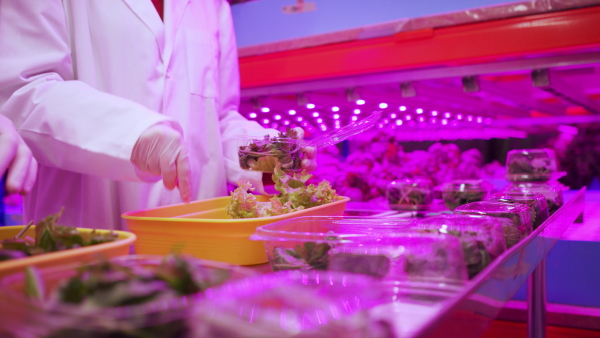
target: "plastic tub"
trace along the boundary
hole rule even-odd
[[[460,241],[455,237],[443,234],[405,233],[396,233],[377,236],[356,237],[349,242],[343,242],[336,245],[329,251],[329,270],[368,274],[380,278],[403,281],[407,280],[448,281],[454,281],[461,282],[467,279],[466,267]]]
[[[449,210],[453,210],[457,207],[469,203],[483,200],[492,190],[492,185],[486,181],[482,180],[454,180],[444,184],[439,188],[443,202]]]
[[[540,194],[544,196],[547,202],[548,210],[550,215],[559,209],[564,203],[563,192],[563,188],[558,185],[558,183],[540,182],[515,182],[506,187],[504,191],[514,192],[512,191],[527,193],[536,193]]]
[[[138,239],[135,244],[136,254],[152,254],[165,255],[175,250],[200,258],[241,265],[265,264],[268,260],[262,243],[249,240],[250,235],[254,233],[258,227],[275,222],[303,216],[334,216],[343,214],[349,198],[343,197],[339,200],[331,203],[286,214],[271,217],[240,219],[231,219],[224,208],[229,204],[231,197],[222,197],[185,204],[181,204],[125,213],[123,217],[129,230],[137,235]],[[268,201],[270,196],[256,195],[258,201]]]
[[[431,205],[434,195],[432,181],[425,179],[404,179],[391,182],[387,187],[387,199],[391,208],[397,210],[425,210]]]
[[[416,223],[413,219],[400,219],[369,217],[300,217],[259,227],[250,239],[257,241],[264,241],[264,247],[273,271],[297,269],[308,270],[324,270],[328,269],[329,250],[340,243],[349,242],[356,238],[368,236],[381,236],[400,231],[404,231]]]
[[[102,296],[116,272],[109,274],[103,270],[103,277],[104,288],[99,288],[96,298],[106,304],[93,306],[89,303],[76,304],[58,301],[58,288],[64,287],[72,277],[76,276],[84,264],[73,264],[39,270],[39,278],[42,282],[45,290],[42,302],[26,297],[24,293],[25,284],[23,272],[6,277],[1,281],[0,316],[0,326],[19,336],[29,337],[48,336],[100,336],[193,337],[190,333],[194,323],[191,319],[192,305],[203,297],[201,293],[191,293],[183,297],[170,290],[167,282],[161,282],[158,287],[155,282],[138,283],[124,288],[125,283],[112,285],[115,291],[112,296],[121,295],[126,291],[130,294],[140,297],[153,294],[154,290],[160,290],[162,295],[150,301],[131,305],[115,306],[108,305],[113,297]],[[256,275],[251,270],[221,263],[187,258],[186,262],[191,265],[192,278],[207,287],[216,286],[226,281],[240,279]],[[158,256],[124,256],[110,260],[124,269],[130,269],[135,276],[152,276],[165,258]],[[170,266],[179,267],[179,263]]]
[[[497,193],[487,197],[486,200],[510,203],[515,203],[527,205],[530,209],[530,217],[532,221],[532,229],[535,230],[549,217],[549,214],[547,202],[543,195],[535,193],[531,193],[516,191],[507,191],[505,192]]]
[[[507,170],[507,179],[514,182],[533,181],[546,181],[552,179],[556,179],[564,175],[564,173],[558,173],[556,157],[554,150],[548,149],[520,149],[508,151],[506,164]]]
[[[305,155],[302,149],[304,141],[300,139],[296,139],[285,137],[271,137],[267,135],[262,137],[250,136],[240,136],[237,138],[238,146],[238,154],[240,167],[245,170],[272,173],[278,163],[282,163],[282,171],[292,172],[301,170],[301,162]]]
[[[133,233],[122,231],[114,231],[118,236],[117,240],[111,242],[98,244],[90,246],[65,250],[9,260],[0,262],[0,278],[10,274],[22,271],[26,266],[34,266],[39,268],[55,266],[78,262],[81,263],[92,261],[101,258],[109,258],[129,254],[131,244],[135,242],[136,237]],[[14,238],[25,226],[6,226],[0,228],[0,239]],[[28,236],[35,239],[35,225],[29,228],[22,237]],[[80,233],[90,233],[94,229],[76,228]],[[100,233],[105,233],[111,230],[95,230]]]
[[[417,228],[421,231],[448,234],[458,237],[461,242],[466,265],[469,278],[472,278],[506,250],[506,244],[503,233],[502,223],[498,218],[487,216],[465,215],[453,214],[451,215],[441,215],[422,219],[417,222]]]
[[[503,230],[507,248],[511,247],[531,233],[532,229],[531,214],[528,206],[521,204],[514,204],[496,201],[483,201],[479,202],[475,202],[463,205],[455,209],[455,213],[462,214],[481,215],[502,218],[510,221],[503,223]]]

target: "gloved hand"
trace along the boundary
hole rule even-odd
[[[6,191],[10,194],[17,193],[24,195],[28,194],[31,190],[35,182],[37,173],[38,165],[30,150],[17,132],[11,121],[3,115],[0,115],[0,174],[4,173],[8,168],[5,184]]]
[[[161,176],[164,184],[167,189],[172,190],[177,186],[181,197],[184,202],[190,202],[191,198],[191,172],[188,152],[185,146],[182,133],[174,129],[169,124],[161,123],[150,127],[141,134],[133,149],[130,160],[142,173],[138,173],[138,177],[148,180],[147,173],[157,176]]]
[[[317,165],[316,158],[316,147],[310,147],[306,146],[301,150],[304,152],[305,156],[301,163],[301,168],[307,171],[307,172],[311,172],[315,170]],[[301,127],[293,128],[297,133],[299,139],[304,139],[304,131]]]

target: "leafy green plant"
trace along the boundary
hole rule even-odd
[[[239,161],[241,169],[265,172],[272,172],[278,164],[281,164],[281,168],[286,171],[295,171],[301,169],[301,162],[303,158],[303,152],[300,145],[296,131],[288,128],[285,133],[280,132],[278,137],[265,136],[261,139],[254,139],[250,144],[242,146],[238,149]]]
[[[324,243],[305,242],[303,245],[296,245],[294,249],[276,248],[273,252],[273,259],[271,264],[274,271],[285,270],[303,269],[306,270],[326,270],[328,266],[329,258],[328,254],[331,248],[330,244]]]

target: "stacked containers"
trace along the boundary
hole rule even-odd
[[[486,198],[486,200],[493,201],[522,204],[527,205],[530,209],[530,216],[532,223],[532,229],[535,230],[549,217],[548,205],[546,199],[543,195],[535,193],[531,193],[520,191],[506,191],[504,192],[494,194]]]
[[[489,195],[492,190],[492,186],[489,182],[482,180],[454,180],[444,184],[438,189],[441,193],[441,198],[448,209],[453,210],[459,206],[469,203],[483,200],[485,197]]]
[[[483,201],[466,204],[455,209],[455,213],[461,214],[480,215],[500,218],[503,222],[502,226],[507,248],[511,247],[527,236],[532,230],[531,214],[528,206],[521,204],[513,204],[504,202],[492,201]]]
[[[565,175],[565,172],[558,172],[557,167],[556,155],[552,149],[520,149],[518,150],[511,150],[507,155],[507,179],[513,183],[506,188],[507,191],[519,191],[529,193],[537,193],[542,194],[546,198],[550,215],[563,205],[562,191],[564,187],[555,180]]]

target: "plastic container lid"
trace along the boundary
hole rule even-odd
[[[540,194],[544,196],[547,202],[548,208],[549,213],[552,214],[557,210],[564,204],[563,193],[564,187],[558,185],[558,183],[542,182],[515,182],[506,187],[504,191],[514,191],[528,193],[536,193]]]
[[[534,230],[538,228],[549,216],[547,201],[543,195],[537,193],[517,191],[505,191],[488,196],[485,200],[512,203],[517,203],[527,205],[530,209],[530,217],[532,221],[532,229]]]
[[[395,233],[384,237],[371,237],[357,238],[349,243],[342,243],[332,248],[329,252],[329,262],[328,269],[333,270],[357,273],[361,273],[393,280],[442,280],[463,281],[467,279],[466,268],[462,251],[462,247],[459,240],[453,236],[442,234],[408,233]]]
[[[277,164],[281,163],[283,171],[301,171],[301,162],[304,157],[304,153],[301,149],[305,141],[302,140],[284,137],[271,137],[267,135],[263,137],[249,136],[241,136],[237,137],[238,147],[238,154],[240,167],[245,170],[272,173]]]
[[[497,218],[489,216],[468,215],[454,214],[449,215],[447,214],[422,219],[417,222],[417,227],[420,231],[435,232],[453,235],[460,239],[467,268],[469,278],[473,278],[476,274],[482,270],[494,259],[506,250],[506,244],[503,233],[502,221]]]
[[[483,180],[453,180],[442,185],[439,189],[444,203],[448,209],[453,210],[457,207],[464,204],[483,200],[493,189],[492,185],[488,182]]]
[[[463,205],[455,209],[455,213],[463,214],[480,215],[504,218],[510,220],[510,223],[503,224],[503,230],[506,241],[507,247],[511,247],[519,241],[527,236],[532,230],[532,225],[529,206],[521,204],[513,204],[504,202],[490,201],[481,201]]]
[[[393,181],[388,184],[387,189],[387,199],[391,208],[398,210],[422,210],[427,209],[432,202],[434,197],[433,184],[429,179],[417,178],[415,179],[406,179]]]
[[[509,151],[507,155],[506,165],[507,169],[507,179],[514,182],[525,181],[545,181],[558,178],[564,176],[565,172],[557,173],[557,164],[555,152],[551,149],[519,149]]]

